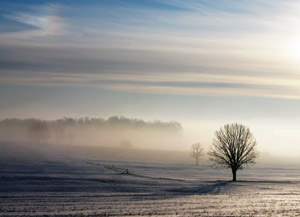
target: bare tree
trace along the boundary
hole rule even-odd
[[[197,144],[193,144],[191,148],[191,157],[195,159],[196,166],[198,166],[200,158],[203,154],[203,150],[204,150],[201,145],[200,143],[195,143]]]
[[[233,176],[233,181],[236,181],[236,174],[237,170],[242,169],[243,165],[256,164],[255,160],[258,156],[258,152],[256,151],[256,147],[257,143],[249,128],[244,126],[240,124],[227,124],[215,133],[215,138],[212,145],[211,149],[208,154],[210,157],[208,158],[217,165],[226,167],[231,168]]]
[[[57,125],[59,126],[56,126],[55,132],[56,138],[56,142],[57,144],[61,144],[63,142],[65,135],[64,129],[62,125]]]
[[[39,144],[43,142],[43,143],[47,143],[48,137],[49,139],[48,128],[46,122],[45,122],[38,120],[34,120],[31,124],[29,129],[30,131],[30,136],[33,141],[34,142],[39,143]]]
[[[69,131],[71,132],[68,132],[68,134],[69,144],[72,145],[74,139],[74,135],[73,132]]]

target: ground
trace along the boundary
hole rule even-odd
[[[273,168],[253,167],[238,172],[238,182],[230,182],[231,177],[230,170],[220,169],[215,169],[208,165],[196,166],[187,164],[153,163],[110,161],[75,157],[71,155],[62,155],[51,153],[46,155],[32,154],[26,157],[18,155],[6,155],[2,153],[0,161],[0,216],[148,216],[266,216],[300,216],[300,171],[296,168]]]

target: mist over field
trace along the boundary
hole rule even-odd
[[[53,156],[69,153],[79,158],[123,161],[140,162],[152,162],[173,163],[194,164],[194,160],[191,157],[191,145],[188,143],[193,140],[180,123],[175,121],[168,122],[158,121],[145,121],[141,119],[132,119],[124,117],[114,116],[106,119],[100,118],[64,118],[55,120],[25,119],[7,119],[0,121],[0,139],[2,152],[7,151],[7,155],[11,156],[16,155],[27,158],[35,154],[45,154],[49,153]],[[281,155],[273,155],[268,152],[261,152],[257,164],[258,167],[299,167],[300,163],[300,158]],[[204,151],[200,163],[203,165],[212,165],[208,158],[207,153],[210,143],[204,145]]]
[[[281,158],[274,159],[272,164],[262,164],[239,171],[238,176],[239,182],[230,182],[231,176],[230,171],[223,168],[215,169],[207,160],[201,160],[200,165],[196,167],[188,152],[176,151],[160,151],[140,149],[114,148],[57,144],[6,143],[0,142],[0,150],[0,212],[1,216],[79,216],[147,216],[151,215],[158,216],[230,216],[255,215],[259,216],[280,215],[294,216],[299,214],[299,187],[300,183],[299,166],[292,166],[276,161]]]
[[[300,9],[300,0],[260,0],[244,1],[222,0],[97,0],[0,0],[0,217],[30,216],[35,217],[154,216],[300,216]]]
[[[182,143],[182,127],[180,123],[176,122],[165,122],[157,121],[147,122],[137,119],[130,119],[123,117],[114,116],[107,119],[97,118],[82,118],[78,119],[66,118],[50,121],[35,119],[7,119],[0,121],[0,140],[2,141],[24,143],[34,143],[43,145],[48,144],[61,144],[88,146],[100,146],[109,147],[132,148],[163,149],[177,149]]]

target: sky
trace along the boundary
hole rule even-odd
[[[45,119],[54,119],[64,117],[108,117],[117,115],[148,120],[177,121],[182,124],[187,139],[181,148],[186,149],[194,142],[201,142],[207,150],[212,141],[215,131],[225,124],[238,122],[250,127],[257,140],[260,151],[278,155],[300,156],[300,2],[295,0],[279,1],[254,0],[250,1],[211,0],[201,1],[157,0],[147,1],[143,0],[83,1],[10,0],[0,2],[0,119],[16,117],[21,118],[35,117]]]

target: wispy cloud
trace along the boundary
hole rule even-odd
[[[28,10],[24,11],[19,11],[7,14],[2,15],[8,19],[9,19],[35,27],[35,29],[30,29],[16,32],[15,34],[10,32],[6,34],[10,37],[13,36],[17,38],[25,38],[37,36],[58,35],[65,33],[65,29],[66,27],[65,23],[63,19],[59,14],[61,9],[61,5],[55,4],[47,4],[45,5],[28,7]]]
[[[3,75],[0,83],[5,84],[31,85],[44,86],[82,86],[97,87],[114,90],[157,94],[196,95],[219,96],[254,96],[278,98],[292,98],[299,99],[300,83],[298,79],[288,78],[260,79],[253,77],[249,77],[232,75],[230,76],[188,73],[182,74],[183,73],[176,74],[166,73],[161,75],[156,73],[140,75],[127,74],[119,75],[113,74],[75,73],[34,73],[26,72],[26,75],[22,75],[19,71],[19,76]]]
[[[6,54],[0,57],[0,70],[1,82],[35,85],[89,85],[103,88],[148,93],[159,93],[197,95],[239,95],[265,97],[298,98],[300,79],[300,65],[298,60],[300,56],[300,30],[300,17],[297,10],[300,6],[298,1],[275,1],[231,2],[219,1],[215,3],[208,1],[187,1],[167,0],[162,5],[159,1],[134,3],[115,2],[110,5],[86,5],[82,8],[75,4],[67,7],[56,4],[50,4],[32,7],[30,11],[17,11],[4,16],[16,21],[36,27],[36,29],[9,33],[0,33],[0,51]],[[68,31],[66,31],[66,20],[68,20]]]

